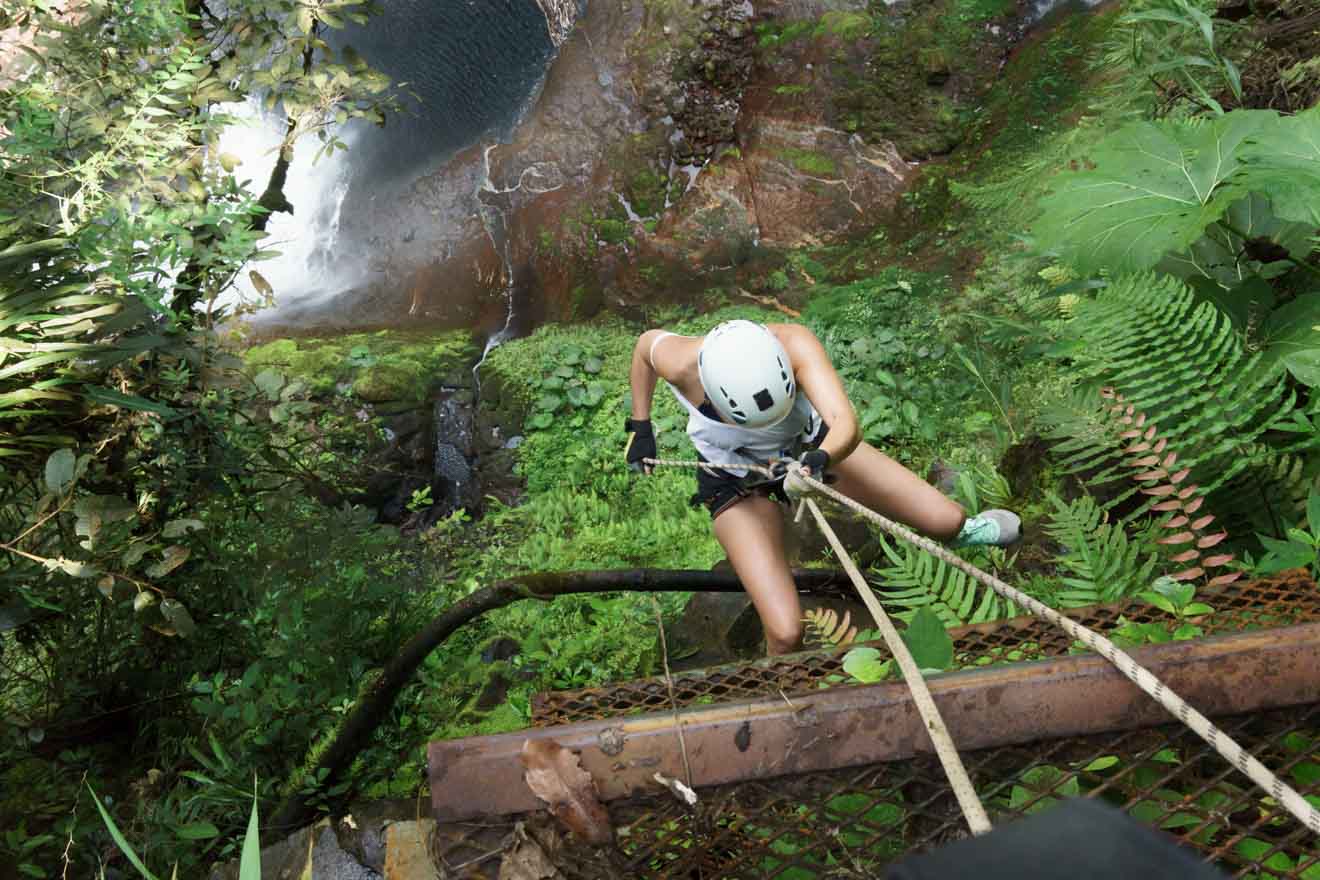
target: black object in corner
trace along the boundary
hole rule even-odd
[[[1052,809],[1000,827],[985,836],[958,841],[927,854],[907,858],[891,866],[884,880],[955,880],[969,877],[978,880],[1143,880],[1148,877],[1163,880],[1226,880],[1227,875],[1199,860],[1193,852],[1179,846],[1174,839],[1135,820],[1116,809],[1090,799],[1071,799]]]

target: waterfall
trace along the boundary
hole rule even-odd
[[[445,388],[436,399],[433,409],[433,423],[435,438],[435,450],[432,476],[443,479],[445,496],[432,499],[447,512],[471,505],[474,476],[469,461],[473,451],[473,408],[469,393],[466,400],[461,389]]]
[[[341,295],[393,283],[443,250],[461,220],[443,206],[461,204],[472,195],[469,182],[458,197],[430,190],[422,200],[410,188],[414,182],[436,176],[456,153],[485,140],[507,141],[535,99],[559,44],[566,38],[586,0],[382,0],[382,12],[365,26],[353,25],[325,34],[334,49],[352,44],[363,59],[401,85],[396,95],[403,109],[391,115],[383,129],[355,120],[334,132],[351,148],[312,163],[322,144],[314,135],[296,143],[284,193],[296,212],[273,214],[263,246],[280,256],[248,266],[270,283],[281,306],[298,306],[290,314],[311,314],[313,306],[333,307]],[[219,148],[239,158],[238,174],[254,194],[264,191],[286,127],[282,112],[264,112],[254,100],[228,108],[239,122],[223,134]],[[245,271],[226,302],[256,293]],[[482,219],[489,231],[492,221],[482,207]]]
[[[279,212],[271,215],[263,248],[278,252],[278,257],[249,264],[248,269],[257,271],[268,282],[281,302],[287,304],[313,294],[331,294],[348,288],[366,276],[366,261],[353,255],[337,253],[337,240],[343,206],[352,180],[351,152],[338,152],[313,161],[322,144],[316,136],[308,134],[295,143],[284,191],[296,213]],[[239,158],[236,174],[254,194],[262,192],[276,163],[286,124],[283,114],[263,111],[259,97],[252,97],[245,103],[226,106],[227,112],[239,121],[223,132],[218,149]],[[249,301],[260,299],[246,271],[235,280],[235,289],[222,300],[231,305],[240,297]],[[351,147],[358,139],[358,129],[350,124],[336,133]]]

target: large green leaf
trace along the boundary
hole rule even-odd
[[[1313,292],[1299,297],[1270,314],[1260,329],[1264,363],[1282,363],[1298,381],[1311,387],[1320,386],[1320,292]]]
[[[100,798],[88,783],[87,785],[103,821],[113,840],[128,861],[139,873],[145,880],[157,880],[156,876],[148,869],[131,845],[124,836],[105,807]]]
[[[1226,288],[1254,278],[1273,278],[1290,271],[1294,265],[1287,258],[1304,259],[1312,249],[1313,225],[1281,219],[1272,209],[1269,198],[1259,192],[1254,192],[1229,206],[1221,224],[1213,224],[1187,250],[1166,256],[1157,268],[1190,280],[1209,279]],[[1273,246],[1265,248],[1259,247],[1262,242]]]
[[[93,402],[131,410],[149,412],[164,416],[171,416],[175,412],[172,408],[165,404],[149,400],[135,395],[124,394],[109,388],[88,385],[84,387],[84,395]]]
[[[1051,194],[1041,200],[1042,214],[1032,229],[1039,243],[1086,271],[1150,268],[1168,253],[1186,250],[1248,190],[1231,179],[1242,169],[1242,150],[1247,139],[1278,117],[1271,111],[1236,111],[1200,124],[1168,121],[1131,123],[1105,139],[1069,171],[1061,173]]]
[[[48,491],[57,494],[61,493],[74,481],[76,465],[76,457],[73,451],[69,449],[58,449],[48,457],[45,467],[45,480]]]
[[[1235,329],[1244,334],[1259,326],[1265,316],[1273,310],[1275,301],[1275,291],[1268,282],[1258,277],[1253,277],[1228,289],[1206,278],[1190,279],[1189,284],[1197,299],[1211,302],[1232,321]]]
[[[919,668],[941,670],[949,668],[953,661],[953,641],[937,615],[928,608],[922,607],[913,617],[907,629],[902,633],[902,637]]]
[[[1268,193],[1275,213],[1281,218],[1320,226],[1320,106],[1291,117],[1279,118],[1248,136],[1242,150],[1242,158],[1246,165],[1237,174],[1246,189]]]

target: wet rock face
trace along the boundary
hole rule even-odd
[[[754,117],[740,135],[745,147],[708,167],[698,179],[690,195],[659,228],[658,235],[673,239],[687,250],[692,260],[710,265],[738,262],[737,255],[755,246],[790,247],[835,239],[866,227],[891,206],[902,191],[911,168],[890,144],[867,145],[860,137],[822,125],[768,117]]]
[[[566,33],[538,100],[509,143],[475,147],[418,181],[395,203],[384,199],[356,222],[382,229],[404,225],[435,254],[430,262],[377,286],[340,311],[351,324],[369,315],[473,326],[491,333],[502,328],[510,286],[526,288],[533,322],[589,317],[600,311],[625,309],[724,283],[766,250],[820,244],[868,232],[885,220],[911,176],[912,161],[947,151],[959,140],[959,109],[971,99],[974,84],[988,82],[1009,41],[992,22],[949,24],[946,0],[913,0],[883,12],[862,0],[614,0],[590,4]],[[550,28],[566,27],[577,0],[540,0]],[[384,235],[378,259],[383,266],[402,266]],[[976,47],[967,57],[946,49],[953,44]]]
[[[494,462],[484,462],[477,439],[475,395],[468,385],[442,383],[433,388],[427,399],[395,413],[385,423],[388,442],[376,455],[364,491],[349,497],[352,502],[375,508],[379,522],[423,530],[460,508],[476,514],[483,506],[483,476],[495,468]]]
[[[661,57],[660,69],[634,70],[634,82],[650,110],[664,109],[659,115],[671,117],[676,134],[671,158],[679,166],[706,162],[721,145],[736,143],[735,130],[747,84],[754,68],[753,5],[742,0],[697,0],[688,21],[660,27],[662,37],[673,37],[676,28],[686,31]]]
[[[810,19],[828,12],[848,11],[865,12],[868,6],[868,0],[758,0],[755,5],[760,16],[784,19]]]

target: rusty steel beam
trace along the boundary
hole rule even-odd
[[[679,713],[695,786],[702,786],[904,759],[933,750],[906,686],[899,681],[866,686],[833,688],[813,694],[691,709]],[[451,821],[529,811],[542,806],[524,783],[519,753],[526,739],[550,739],[581,753],[581,765],[593,776],[603,801],[659,790],[653,773],[686,778],[672,712],[660,713],[430,743],[429,760],[433,810],[438,821]],[[1101,657],[1085,655],[932,676],[928,686],[957,745],[965,750],[1165,724],[1171,717]],[[1320,624],[1301,625],[1134,649],[1131,654],[1202,713],[1215,716],[1309,703],[1320,699]]]

